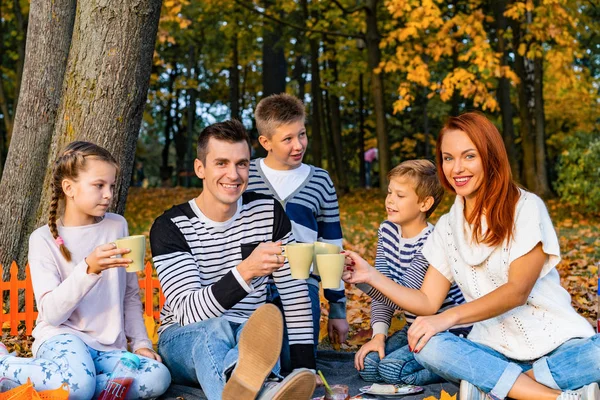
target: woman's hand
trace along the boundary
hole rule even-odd
[[[108,243],[97,247],[84,259],[88,266],[87,273],[97,274],[109,268],[122,267],[127,267],[129,263],[133,263],[133,260],[126,258],[122,258],[121,256],[130,252],[130,249],[117,248],[116,243]]]
[[[425,316],[417,317],[408,330],[408,337],[409,347],[412,352],[417,353],[424,347],[431,337],[440,332],[443,332],[455,325],[449,313],[444,312],[439,314],[431,316]]]
[[[154,351],[153,349],[145,348],[139,348],[141,349],[137,349],[134,353],[141,356],[151,359],[153,359],[161,363],[162,363],[162,359],[159,354]]]
[[[368,342],[363,345],[355,355],[354,366],[358,371],[362,371],[364,368],[364,360],[370,352],[377,352],[381,361],[385,356],[385,335],[381,334],[377,334]]]
[[[376,270],[365,260],[353,251],[346,250],[341,253],[346,255],[344,272],[342,278],[345,282],[353,284],[360,283],[365,283],[370,284],[373,274]]]

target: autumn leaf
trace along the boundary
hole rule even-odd
[[[441,395],[439,398],[439,399],[433,396],[428,397],[422,400],[455,400],[457,399],[457,395],[449,395],[446,391],[442,390]]]

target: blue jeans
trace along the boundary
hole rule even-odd
[[[11,356],[5,356],[0,359],[0,376],[8,378],[19,384],[24,384],[29,376],[37,390],[49,390],[58,388],[64,383],[68,383],[70,392],[69,399],[82,400],[88,400],[99,395],[104,388],[111,372],[125,351],[98,351],[88,346],[75,335],[67,334],[61,334],[50,338],[41,345],[37,353],[37,358],[23,358]],[[127,399],[144,399],[158,397],[167,390],[171,382],[171,377],[167,368],[162,364],[154,360],[139,355],[140,365],[136,373],[134,381],[127,394]]]
[[[442,332],[433,337],[415,357],[419,363],[448,380],[457,382],[461,380],[466,380],[490,395],[495,399],[504,399],[520,374],[532,369],[537,382],[553,389],[562,390],[574,390],[591,383],[600,381],[600,334],[584,339],[571,339],[544,356],[536,360],[526,361],[513,360],[488,347],[454,335],[450,333]]]
[[[401,330],[396,332],[386,340],[385,347],[385,357],[381,361],[378,352],[372,352],[367,355],[364,360],[364,369],[358,373],[364,381],[371,382],[382,382],[393,384],[425,385],[444,381],[444,379],[425,368],[415,360],[414,354],[408,348],[408,341],[407,337],[408,325]]]
[[[316,358],[317,347],[319,338],[321,309],[320,306],[319,287],[311,284],[307,284],[309,295],[311,302],[311,308],[313,321],[314,353]],[[287,372],[292,371],[290,352],[289,340],[287,328],[287,324],[284,324],[284,329],[282,349],[280,358],[281,370]],[[283,305],[274,285],[272,285],[269,289],[267,301],[277,306],[283,314]]]
[[[160,334],[158,346],[163,361],[170,371],[174,382],[182,384],[200,385],[208,400],[220,400],[226,382],[238,360],[238,344],[243,325],[230,322],[223,317],[218,317],[183,326],[175,325],[169,327]],[[280,366],[276,365],[273,372],[277,374]]]

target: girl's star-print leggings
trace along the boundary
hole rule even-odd
[[[110,374],[125,351],[98,351],[88,346],[76,336],[71,334],[62,334],[53,337],[43,343],[38,350],[37,358],[24,358],[7,355],[0,357],[0,377],[12,380],[20,384],[26,383],[28,376],[38,391],[56,389],[64,383],[68,383],[70,392],[69,399],[82,400],[88,400],[97,397],[104,388]],[[168,369],[162,364],[154,360],[139,355],[140,365],[137,371],[134,381],[127,394],[127,399],[146,399],[160,396],[168,389],[171,379]]]

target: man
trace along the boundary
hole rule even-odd
[[[154,222],[150,234],[153,259],[166,300],[161,313],[161,326],[159,330],[159,352],[176,382],[200,384],[208,399],[253,399],[260,392],[260,398],[280,399],[294,392],[294,399],[309,399],[316,383],[315,374],[307,369],[315,369],[311,305],[305,281],[292,279],[286,259],[282,255],[281,246],[293,241],[290,222],[280,204],[271,197],[255,193],[244,193],[248,182],[250,159],[250,145],[247,133],[240,122],[233,120],[211,125],[203,130],[198,138],[197,155],[194,166],[196,175],[203,181],[203,191],[198,197],[168,210]],[[273,277],[281,296],[287,329],[290,333],[290,349],[293,366],[297,369],[282,382],[264,387],[263,382],[272,371],[277,375],[283,328],[282,316],[274,306],[264,305],[269,274]]]

